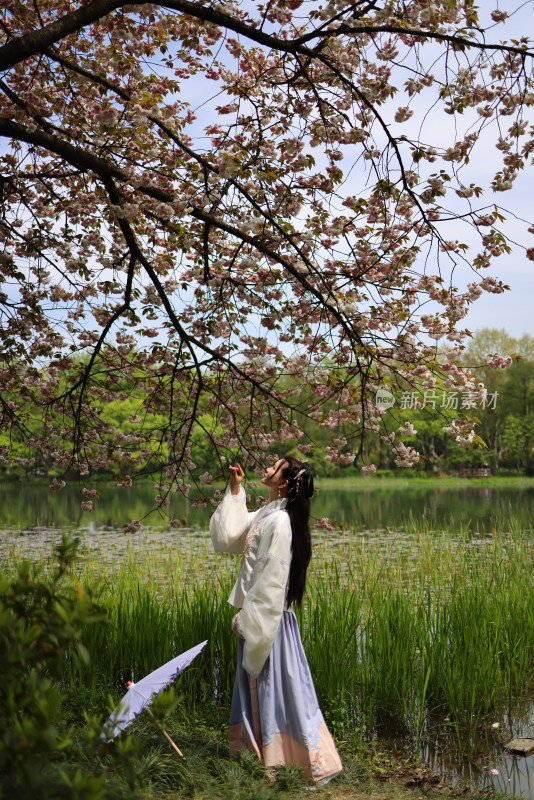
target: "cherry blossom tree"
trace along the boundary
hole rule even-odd
[[[213,446],[214,459],[255,457],[289,441],[310,452],[297,420],[302,414],[333,430],[328,458],[346,465],[355,459],[363,429],[380,430],[384,410],[375,404],[376,390],[408,386],[483,391],[460,359],[468,333],[462,323],[470,304],[484,292],[499,293],[507,287],[488,272],[494,260],[510,248],[506,214],[495,201],[511,189],[534,150],[532,46],[514,33],[514,8],[479,11],[473,1],[425,0],[242,0],[174,0],[126,5],[118,0],[4,0],[0,14],[0,249],[2,336],[0,391],[3,428],[28,445],[24,465],[44,455],[57,470],[109,470],[127,487],[141,461],[164,468],[156,502],[164,508],[169,485],[187,492],[186,473],[193,471],[191,440],[200,434]],[[139,398],[132,434],[116,430],[105,420],[105,404],[116,397]],[[402,441],[402,430],[383,432],[401,467],[416,464],[419,455]],[[462,418],[443,422],[462,446],[472,442],[471,422]],[[15,457],[9,444],[2,445],[5,465]],[[526,220],[523,248],[534,259],[529,245]],[[84,506],[93,507],[90,488]]]

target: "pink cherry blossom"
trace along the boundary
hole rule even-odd
[[[362,24],[350,2],[305,5],[298,0],[212,5],[193,0],[186,9],[143,4],[105,11],[95,20],[82,0],[27,3],[9,0],[3,9],[0,57],[6,90],[0,94],[0,160],[2,219],[0,230],[0,303],[10,324],[0,330],[3,358],[0,378],[9,442],[0,451],[1,464],[80,475],[104,474],[128,489],[134,475],[152,470],[159,476],[154,503],[163,512],[174,489],[187,497],[191,485],[211,484],[214,476],[192,456],[206,447],[220,464],[238,451],[251,462],[294,447],[310,453],[314,444],[300,420],[304,414],[331,434],[326,458],[341,469],[357,463],[365,431],[379,432],[400,467],[415,467],[419,455],[400,438],[414,434],[409,424],[388,432],[385,410],[374,405],[377,378],[430,391],[437,386],[472,391],[478,380],[452,356],[440,360],[435,342],[463,345],[470,333],[463,323],[471,304],[486,292],[498,295],[508,288],[498,277],[473,279],[473,270],[487,270],[514,247],[506,212],[492,204],[513,187],[534,156],[534,138],[524,110],[532,105],[532,50],[515,41],[507,13],[496,9],[474,26],[466,4],[409,2],[399,11],[390,4],[368,4]],[[436,142],[419,124],[435,108],[451,116]],[[471,441],[472,424],[455,423],[448,432],[463,447]],[[516,221],[512,234],[533,261],[534,251]],[[126,419],[110,424],[114,402],[127,404]],[[495,130],[493,156],[479,159],[480,149]],[[508,359],[493,353],[488,365],[503,369]],[[474,184],[468,169],[470,160],[482,164]],[[83,507],[98,495],[85,489]],[[55,477],[49,488],[55,492],[65,483]]]
[[[336,528],[329,522],[328,518],[321,518],[315,521],[315,528],[328,531],[332,531]]]
[[[363,474],[369,475],[375,473],[377,468],[375,464],[367,464],[363,465],[361,470]]]

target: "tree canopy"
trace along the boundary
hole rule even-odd
[[[462,323],[470,304],[484,292],[501,293],[507,286],[490,272],[493,260],[510,249],[505,211],[495,202],[530,162],[534,133],[528,114],[533,102],[531,44],[513,33],[513,10],[479,10],[472,0],[366,0],[223,2],[182,0],[126,5],[116,0],[4,0],[0,14],[0,270],[2,274],[0,396],[3,427],[28,442],[27,460],[45,451],[56,468],[133,472],[149,452],[166,471],[162,484],[182,486],[191,463],[191,437],[201,434],[219,457],[261,458],[261,453],[297,440],[301,454],[311,449],[297,421],[301,413],[333,430],[329,459],[350,464],[360,449],[363,429],[380,430],[384,410],[375,404],[376,389],[409,385],[423,391],[441,385],[452,391],[484,390],[460,358],[469,333]],[[139,398],[130,433],[116,432],[99,410],[116,397]],[[413,466],[419,455],[402,441],[403,429],[385,433],[399,466]],[[471,422],[460,415],[448,427],[462,446],[472,441]],[[526,220],[520,245],[533,260]],[[9,442],[1,447],[5,464],[13,457]],[[484,168],[473,175],[470,165],[482,157]],[[340,424],[349,436],[335,436]]]

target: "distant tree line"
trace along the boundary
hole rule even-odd
[[[425,392],[408,392],[400,387],[395,399],[395,404],[387,415],[391,421],[391,428],[400,421],[411,423],[416,432],[410,441],[422,456],[416,471],[454,473],[462,468],[474,468],[486,465],[494,472],[534,475],[534,337],[527,334],[518,339],[511,336],[503,329],[483,328],[474,334],[462,357],[466,366],[473,368],[487,391],[482,397],[469,392],[453,393],[438,385],[434,392]],[[442,429],[446,426],[445,415],[454,415],[456,409],[475,418],[477,438],[469,447],[458,447],[454,439]],[[367,453],[380,470],[396,469],[390,452],[379,435],[370,433],[366,445]],[[496,355],[512,358],[510,365],[500,369],[488,366],[488,362],[495,360]]]
[[[333,476],[359,474],[362,462],[375,464],[379,474],[454,473],[463,468],[489,466],[493,472],[534,474],[534,337],[528,335],[515,339],[502,330],[484,328],[474,334],[462,357],[465,366],[472,368],[485,386],[485,393],[450,391],[444,383],[428,389],[400,385],[392,394],[394,402],[384,415],[385,430],[392,436],[402,427],[403,440],[420,452],[421,460],[413,470],[399,469],[385,432],[365,432],[362,449],[354,439],[354,428],[349,424],[332,427],[328,424],[330,408],[328,402],[322,406],[320,414],[314,413],[313,397],[307,397],[298,376],[290,375],[281,378],[301,394],[296,422],[305,435],[303,439],[290,439],[258,450],[258,462],[248,464],[248,469],[260,471],[276,455],[292,453],[308,459],[318,476]],[[127,468],[132,477],[138,478],[152,474],[167,460],[172,444],[160,435],[164,422],[153,403],[147,400],[152,388],[144,394],[125,385],[119,386],[114,400],[101,404],[99,411],[109,430],[109,453],[117,458],[116,474],[109,467],[92,473],[103,479],[123,479]],[[213,430],[214,421],[207,404],[191,437],[191,478],[204,484],[222,478],[221,467],[217,463],[206,430]],[[69,476],[68,471],[62,475],[54,468],[52,454],[46,450],[29,452],[27,441],[21,437],[16,468],[4,469],[4,478]],[[454,437],[444,430],[456,414],[470,416],[475,420],[477,435],[472,442],[459,446]],[[362,450],[362,460],[341,464],[330,460],[330,447],[344,448],[350,451]],[[150,417],[154,432],[153,442],[136,443],[136,429],[142,415]],[[502,369],[487,366],[497,356],[512,357],[509,365]],[[125,448],[129,450],[129,466],[125,469],[122,456]],[[8,433],[0,433],[0,446],[5,445]],[[237,447],[233,457],[243,459]]]

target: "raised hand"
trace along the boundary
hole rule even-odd
[[[235,466],[229,466],[230,474],[230,486],[232,494],[237,495],[239,492],[240,485],[244,477],[244,472],[240,464],[237,462]]]

